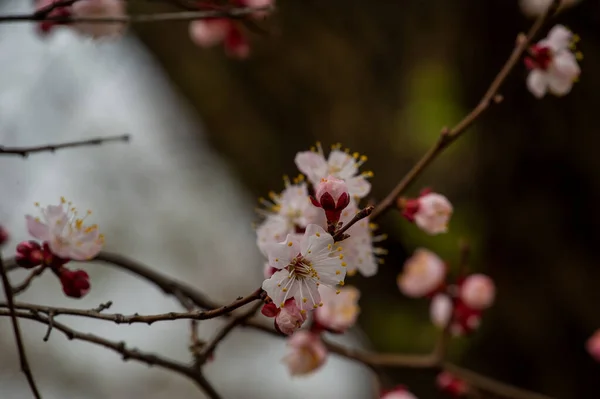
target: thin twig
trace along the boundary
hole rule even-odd
[[[8,306],[8,313],[11,318],[15,339],[17,346],[19,355],[21,370],[25,375],[35,399],[40,399],[41,397],[37,387],[27,359],[25,348],[22,338],[14,304],[13,299],[12,287],[7,273],[4,269],[2,257],[0,254],[0,273],[2,278],[2,282]]]
[[[33,147],[12,147],[0,146],[0,156],[5,155],[9,155],[20,156],[24,158],[28,157],[30,154],[44,152],[54,152],[61,149],[72,148],[87,146],[95,146],[117,141],[126,142],[130,141],[130,136],[126,134],[127,135],[114,136],[102,138],[95,138],[86,140],[69,142],[57,144],[52,144]],[[0,17],[1,22],[2,17]]]
[[[333,236],[334,241],[336,242],[344,240],[347,236],[345,233],[346,231],[359,221],[369,216],[372,212],[374,208],[373,206],[367,206],[356,214],[351,220],[340,228]]]
[[[223,316],[247,304],[260,299],[260,291],[258,290],[248,296],[236,300],[230,304],[226,305],[207,311],[200,311],[194,310],[186,312],[171,312],[162,314],[150,315],[142,315],[136,314],[130,315],[102,313],[94,309],[89,310],[83,309],[76,309],[46,306],[23,303],[15,303],[13,304],[16,309],[33,311],[48,314],[52,313],[54,316],[65,315],[77,316],[109,321],[119,324],[125,324],[144,323],[150,325],[155,322],[162,321],[168,321],[185,319],[190,320],[205,320]],[[0,308],[9,308],[8,303],[0,303]]]
[[[455,126],[451,129],[444,128],[436,142],[400,181],[393,189],[377,206],[370,217],[373,220],[380,216],[392,207],[396,201],[416,178],[423,172],[428,165],[450,145],[463,134],[464,131],[469,127],[494,103],[493,99],[498,93],[499,89],[519,61],[521,57],[549,17],[554,14],[561,0],[554,0],[550,8],[537,19],[523,40],[518,42],[512,53],[483,96],[477,106],[473,109]]]
[[[242,324],[256,313],[260,309],[263,303],[261,302],[254,305],[247,311],[240,316],[236,316],[230,319],[216,335],[213,339],[204,346],[201,352],[198,357],[198,362],[203,365],[210,357],[213,353],[217,345],[237,326]]]
[[[43,336],[43,341],[46,342],[49,340],[54,324],[54,316],[55,316],[54,312],[50,311],[47,316],[48,318],[48,324],[47,331],[44,337]]]
[[[6,15],[0,16],[0,23],[23,22],[38,22],[45,21],[70,24],[70,23],[115,24],[149,23],[175,21],[189,21],[205,19],[224,18],[238,18],[256,13],[267,12],[271,12],[275,9],[273,5],[261,7],[248,7],[234,8],[219,10],[193,11],[185,11],[149,14],[127,15],[120,17],[104,17],[100,18],[88,17],[50,16],[41,16],[34,14],[24,14]]]
[[[46,270],[46,266],[42,265],[33,270],[24,281],[20,284],[12,288],[13,295],[15,296],[25,291],[36,277],[41,275]]]

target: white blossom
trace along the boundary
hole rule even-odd
[[[322,284],[333,288],[339,285],[343,285],[346,272],[346,264],[343,260],[342,248],[338,246],[334,247],[334,238],[318,225],[310,224],[299,242],[290,234],[284,242],[269,245],[266,250],[269,260],[269,265],[279,270],[268,279],[264,281],[262,287],[278,307],[283,307],[286,300],[293,297],[296,301],[298,307],[304,311],[322,306],[318,286]]]

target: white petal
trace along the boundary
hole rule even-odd
[[[286,270],[279,270],[268,279],[264,280],[262,287],[272,300],[277,307],[282,307],[282,305],[288,297],[292,297],[287,293],[295,288],[292,286],[298,283],[295,279],[289,277],[289,272]],[[285,287],[286,291],[283,291]]]
[[[440,328],[445,328],[449,322],[452,314],[452,307],[453,307],[451,299],[447,295],[443,294],[437,294],[433,299],[430,306],[430,314],[432,322],[434,325]]]
[[[568,49],[571,43],[573,36],[572,32],[562,25],[556,25],[551,29],[546,38],[545,42],[553,51],[557,52],[564,49]]]
[[[268,255],[269,260],[269,264],[274,268],[281,269],[287,266],[291,261],[294,258],[300,253],[299,245],[292,235],[288,235],[285,241],[278,243],[268,245],[266,251]]]
[[[526,82],[529,90],[534,96],[538,98],[542,98],[546,93],[548,84],[548,80],[547,75],[545,72],[536,69],[531,71],[528,76]]]
[[[552,65],[552,69],[563,75],[567,77],[571,80],[573,80],[579,76],[581,71],[577,61],[574,55],[571,51],[565,50],[566,51],[561,51],[556,54]]]
[[[309,279],[299,279],[297,283],[297,287],[295,291],[294,297],[296,301],[297,306],[302,310],[312,310],[318,307],[321,302],[321,298],[318,289],[318,287],[315,280]]]
[[[309,224],[306,229],[301,244],[300,251],[307,259],[312,260],[315,256],[319,256],[324,251],[331,252],[331,248],[330,245],[333,246],[334,241],[332,236],[321,227],[315,224]]]
[[[315,185],[319,182],[321,178],[326,177],[327,173],[327,163],[322,154],[317,153],[310,151],[303,152],[299,152],[295,158],[295,162],[299,170],[306,175],[309,181]]]
[[[339,150],[332,150],[329,155],[328,162],[329,174],[344,180],[348,179],[356,175],[358,171],[355,160],[351,155],[346,153]]]
[[[548,85],[549,91],[556,96],[563,96],[567,94],[571,91],[573,84],[573,80],[567,76],[559,74],[549,74]]]
[[[286,219],[279,215],[271,215],[256,229],[257,237],[257,244],[263,255],[267,256],[267,248],[269,245],[281,242],[286,238],[287,234],[291,233],[290,228]]]
[[[33,217],[29,215],[26,216],[27,227],[29,234],[35,238],[42,241],[47,241],[49,238],[49,227],[45,224],[37,220]]]
[[[353,197],[363,198],[368,195],[371,189],[371,184],[362,176],[357,176],[350,178],[346,179],[346,182],[348,189],[349,194]]]

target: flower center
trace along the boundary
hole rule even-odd
[[[311,262],[310,262],[300,255],[299,255],[288,265],[288,269],[291,275],[294,275],[298,278],[305,278],[320,279],[318,273],[313,267]]]
[[[534,45],[530,47],[529,52],[530,56],[525,58],[525,64],[528,69],[540,69],[544,71],[548,69],[553,59],[553,55],[551,50],[547,47],[543,47],[538,45]]]

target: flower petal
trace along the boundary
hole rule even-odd
[[[262,287],[272,300],[277,307],[282,307],[286,299],[291,296],[289,293],[293,285],[297,284],[297,282],[291,278],[289,272],[286,270],[279,270],[268,279],[264,280]]]
[[[550,47],[553,51],[557,52],[561,50],[568,49],[570,45],[573,38],[573,33],[563,25],[555,25],[550,31],[544,41],[546,45]]]
[[[45,224],[30,215],[26,215],[27,228],[30,235],[39,240],[43,241],[47,241],[50,236],[49,231],[49,227]]]
[[[351,196],[356,197],[362,198],[366,196],[370,192],[371,188],[371,184],[362,176],[358,176],[346,179],[346,183],[348,188],[348,192],[349,192]]]
[[[546,94],[548,83],[548,79],[546,73],[540,70],[532,70],[529,74],[526,81],[528,89],[534,96],[538,98],[542,98]]]
[[[285,241],[278,243],[268,245],[266,251],[268,255],[270,265],[275,268],[281,269],[287,266],[300,252],[300,248],[297,241],[293,235],[288,234]]]
[[[314,256],[318,256],[323,251],[331,252],[334,241],[332,236],[321,227],[315,224],[309,224],[306,228],[303,238],[300,244],[300,252],[309,260],[314,258]]]
[[[322,154],[310,151],[296,153],[295,162],[299,170],[306,175],[309,181],[314,184],[318,184],[321,178],[326,177],[327,173],[327,162]]]

